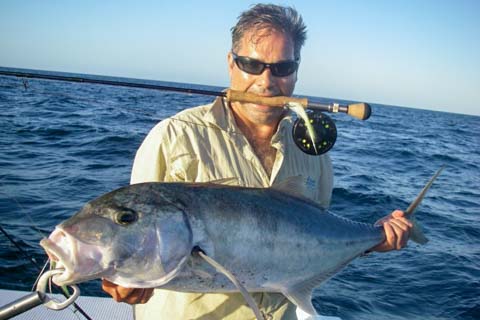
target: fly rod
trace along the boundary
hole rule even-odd
[[[117,78],[113,77],[83,76],[75,74],[70,74],[58,72],[49,72],[33,70],[0,67],[0,75],[39,79],[53,80],[71,82],[98,84],[126,87],[178,92],[222,97],[226,98],[229,102],[235,101],[240,102],[252,103],[270,106],[282,107],[292,102],[299,103],[305,108],[332,113],[345,113],[353,117],[361,120],[365,120],[369,118],[371,114],[371,108],[369,104],[365,103],[358,103],[345,105],[336,103],[328,104],[319,103],[310,101],[306,98],[299,98],[282,96],[268,97],[263,97],[250,93],[228,89],[224,91],[217,91],[197,89],[136,82],[132,79]]]

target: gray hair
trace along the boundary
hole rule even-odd
[[[243,37],[248,31],[256,31],[270,28],[290,36],[294,44],[294,53],[295,59],[299,59],[301,49],[306,39],[306,27],[301,16],[294,8],[281,6],[270,4],[256,4],[248,10],[241,13],[235,26],[231,28],[232,38],[232,51],[238,51]]]

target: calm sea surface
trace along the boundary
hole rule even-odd
[[[334,115],[339,133],[337,142],[331,153],[335,171],[335,185],[331,210],[346,217],[365,222],[373,222],[397,208],[404,209],[441,165],[447,165],[417,212],[417,216],[431,242],[422,247],[412,243],[404,250],[359,258],[340,273],[316,290],[314,303],[321,314],[339,316],[345,319],[480,319],[480,117],[379,105],[373,105],[373,116],[364,122],[342,115]],[[128,184],[133,157],[143,138],[157,122],[186,108],[211,102],[211,97],[157,91],[29,79],[27,90],[20,79],[0,76],[0,224],[26,252],[41,264],[45,263],[45,256],[38,243],[61,221],[69,217],[88,201],[104,193]],[[0,289],[30,290],[38,273],[36,267],[0,233]],[[80,285],[84,295],[102,295],[99,280]]]

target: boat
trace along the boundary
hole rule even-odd
[[[132,306],[125,303],[119,303],[110,298],[86,296],[79,296],[75,302],[80,306],[91,319],[98,320],[134,320],[134,315]],[[42,320],[46,319],[53,320],[74,320],[85,319],[71,306],[61,310],[52,310],[46,307],[40,305],[16,315],[13,319],[18,320]],[[33,292],[2,289],[0,289],[0,320],[9,319],[8,312],[5,307],[22,298],[31,294]],[[320,315],[313,317],[297,309],[297,316],[299,320],[342,320],[339,317],[325,316]],[[48,294],[49,298],[64,302],[65,298],[60,294]]]

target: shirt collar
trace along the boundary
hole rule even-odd
[[[224,97],[219,97],[214,100],[212,105],[209,110],[205,113],[204,117],[204,121],[208,122],[229,133],[236,132],[240,132],[236,125],[234,117],[232,112],[228,106],[228,104]]]
[[[217,97],[214,101],[212,105],[209,110],[205,113],[204,117],[204,121],[208,122],[229,133],[242,133],[237,126],[232,111],[228,105],[228,103],[225,98],[221,97]],[[286,132],[291,128],[293,121],[292,116],[292,112],[290,109],[287,114],[281,119],[276,132],[273,136],[271,142],[272,146],[282,142],[285,138],[288,133]]]
[[[292,115],[292,111],[289,110],[286,116],[282,118],[279,124],[276,132],[273,136],[271,140],[271,145],[283,154],[285,150],[285,146],[287,142],[289,131],[291,131],[293,120]]]

